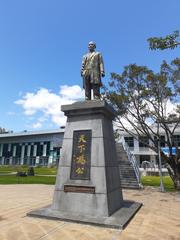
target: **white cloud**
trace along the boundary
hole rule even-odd
[[[174,114],[176,113],[177,105],[180,103],[175,103],[171,102],[168,98],[168,100],[163,102],[164,116],[168,117],[170,114]],[[132,129],[133,128],[131,123],[128,122],[126,118],[122,117],[121,116],[121,121],[124,127],[128,129]],[[139,122],[138,124],[137,119],[130,114],[129,113],[126,117],[131,121],[129,122],[133,122],[134,125],[138,126]],[[146,124],[150,126],[154,124],[155,122],[155,120],[151,117],[147,118],[145,119]],[[154,111],[154,109],[153,104],[152,104],[148,102],[143,102],[146,103],[147,103],[146,109],[153,111]],[[136,115],[137,113],[135,109],[133,107],[133,103],[130,111]],[[117,122],[116,124],[115,122],[114,128],[117,129],[121,127],[121,125]]]
[[[66,121],[66,119],[64,115],[60,110],[61,109],[61,105],[67,104],[71,104],[79,99],[85,98],[84,97],[84,90],[83,90],[77,85],[72,86],[62,85],[64,86],[60,86],[59,94],[57,94],[52,92],[48,89],[44,88],[40,88],[38,91],[34,92],[29,92],[23,95],[21,99],[20,99],[14,102],[19,105],[24,109],[24,113],[27,117],[39,115],[40,113],[40,117],[38,116],[36,120],[37,122],[32,124],[32,128],[41,128],[43,127],[43,123],[48,120],[55,124],[55,125],[60,126],[65,125]]]
[[[60,95],[64,97],[64,98],[68,98],[75,99],[83,98],[84,95],[84,91],[77,85],[71,86],[63,85],[65,86],[61,86],[60,89]]]
[[[165,106],[166,116],[169,116],[171,114],[175,114],[176,112],[177,106],[179,103],[180,102],[176,103],[172,103],[169,99],[165,104],[164,102]]]
[[[37,129],[42,127],[42,124],[39,122],[35,123],[32,125],[33,130],[34,129]]]

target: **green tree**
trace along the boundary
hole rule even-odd
[[[145,144],[157,153],[158,153],[158,147],[157,140],[160,140],[160,135],[159,128],[164,130],[166,137],[165,143],[169,147],[170,153],[168,157],[161,153],[162,157],[166,162],[167,168],[176,188],[180,188],[180,157],[178,151],[175,156],[173,155],[172,148],[177,146],[174,136],[174,132],[180,123],[180,105],[178,105],[179,99],[180,87],[178,84],[180,77],[180,59],[176,59],[169,64],[164,61],[161,66],[159,73],[155,73],[145,66],[138,66],[135,64],[131,64],[125,67],[121,74],[111,73],[111,80],[109,83],[109,87],[105,89],[105,95],[107,100],[110,101],[118,113],[118,116],[116,122],[121,130],[124,130],[134,137],[141,141],[147,138],[150,140],[148,144],[147,141],[143,142]],[[173,115],[167,114],[167,107],[169,102],[173,103],[175,107]],[[173,126],[169,123],[173,122]],[[142,138],[143,135],[146,138]]]
[[[156,49],[164,50],[169,48],[172,49],[176,48],[180,43],[178,39],[179,39],[179,31],[174,31],[173,33],[164,37],[152,37],[148,39],[150,49],[153,50],[158,50]]]

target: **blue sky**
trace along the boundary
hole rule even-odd
[[[8,0],[4,1],[0,0],[0,81],[1,85],[0,102],[0,126],[16,131],[39,129],[45,129],[56,128],[65,123],[60,108],[60,104],[70,103],[75,99],[84,96],[81,90],[82,84],[82,80],[80,76],[80,69],[82,57],[87,51],[87,45],[90,40],[94,40],[97,44],[97,50],[102,52],[105,64],[106,76],[102,82],[107,83],[111,72],[115,72],[120,73],[125,65],[132,63],[142,65],[146,65],[156,71],[158,71],[159,66],[163,59],[170,61],[179,55],[179,49],[162,51],[150,51],[147,42],[147,38],[154,36],[163,36],[171,33],[175,30],[180,30],[180,0],[110,0],[93,0],[89,1],[83,0],[15,0]]]

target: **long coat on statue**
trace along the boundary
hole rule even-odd
[[[100,86],[102,85],[101,80],[101,74],[104,74],[104,66],[103,59],[101,53],[97,52],[93,52],[91,53],[87,53],[87,54],[83,56],[82,66],[81,70],[81,74],[83,77],[83,86],[85,89],[85,83],[87,80],[90,81],[91,84],[96,84]]]

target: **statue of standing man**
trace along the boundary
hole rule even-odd
[[[95,52],[96,46],[96,44],[95,43],[91,41],[88,46],[89,51],[90,52],[83,56],[83,58],[81,71],[81,75],[83,78],[83,87],[85,90],[85,99],[87,100],[91,100],[91,89],[93,89],[93,93],[94,99],[100,99],[100,87],[102,86],[101,77],[104,77],[105,75],[103,59],[101,53],[97,52]]]

